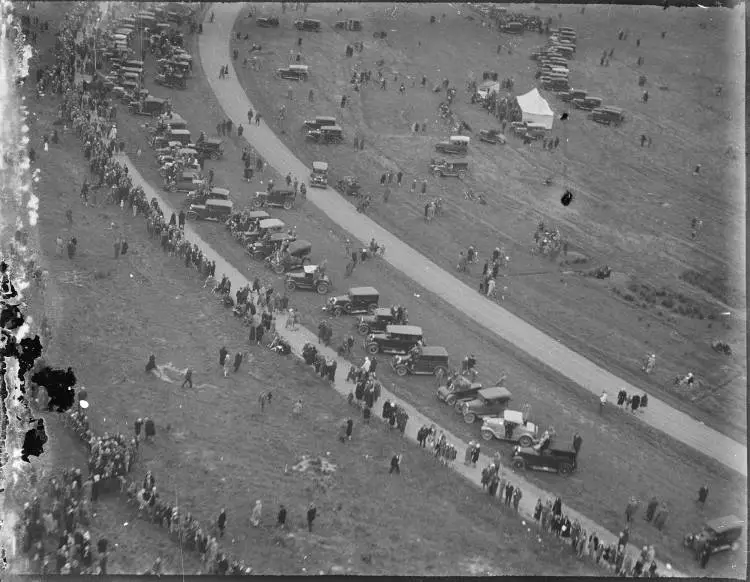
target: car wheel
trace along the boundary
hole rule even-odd
[[[459,401],[457,400],[454,405],[455,412],[458,414],[462,414],[462,409],[463,401]]]
[[[512,468],[515,470],[521,470],[525,469],[525,464],[524,460],[519,458],[520,459],[514,459],[512,463]]]
[[[573,468],[571,464],[565,463],[564,463],[560,465],[559,469],[559,473],[563,475],[568,475],[572,472]]]
[[[358,326],[358,333],[363,336],[366,336],[369,332],[369,326],[363,324]]]
[[[255,198],[253,202],[253,206],[256,208],[261,208],[263,205],[263,200],[259,198]]]
[[[218,152],[213,152],[210,154],[210,158],[213,160],[217,160],[219,157],[219,156]]]
[[[378,306],[377,304],[370,304],[367,309],[368,313],[373,315]]]
[[[519,440],[519,444],[524,447],[531,447],[533,444],[532,438],[527,435],[523,435]]]
[[[367,346],[367,350],[369,354],[375,355],[380,352],[379,347],[380,346],[376,343],[372,343]]]
[[[319,283],[316,288],[317,293],[321,295],[323,295],[327,294],[329,289],[328,284],[324,283]]]
[[[291,201],[287,200],[283,202],[283,208],[288,211],[292,209],[293,206]]]
[[[335,317],[341,317],[341,316],[343,313],[343,311],[341,307],[335,307],[332,312],[332,313],[334,316]]]
[[[491,441],[494,437],[494,435],[490,430],[486,429],[481,429],[480,433],[482,437],[485,441]]]
[[[447,371],[448,372],[446,368],[442,366],[438,366],[434,368],[433,373],[436,377],[441,375],[442,374],[443,376],[447,375]]]
[[[397,366],[395,369],[396,373],[399,377],[403,377],[407,375],[408,371],[406,367],[404,366]]]
[[[277,263],[272,266],[273,271],[278,275],[282,275],[284,273],[285,269],[284,265],[280,263]]]
[[[296,287],[296,285],[294,281],[292,280],[287,280],[285,284],[286,289],[292,291],[294,291]]]
[[[463,416],[464,422],[468,424],[473,424],[476,420],[476,415],[473,413],[465,413]]]
[[[451,394],[447,396],[445,401],[447,405],[452,406],[456,405],[456,399],[455,395]]]

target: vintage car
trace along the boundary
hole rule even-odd
[[[312,164],[312,173],[310,174],[309,183],[311,187],[326,188],[328,184],[328,166],[327,162],[315,161]]]
[[[264,191],[260,192],[256,192],[253,201],[254,208],[273,207],[281,207],[288,211],[293,208],[296,197],[295,189],[278,188],[268,192]]]
[[[165,181],[164,189],[169,192],[182,192],[191,193],[196,191],[205,184],[205,181],[200,174],[196,172],[189,171],[180,173],[175,181],[169,180]]]
[[[299,269],[311,263],[310,255],[312,248],[312,243],[305,240],[297,240],[291,242],[286,252],[280,257],[277,252],[269,256],[266,260],[269,266],[276,274],[280,275],[288,271]]]
[[[474,382],[463,376],[456,376],[444,386],[440,386],[436,392],[436,397],[441,401],[449,405],[456,407],[457,412],[460,412],[460,408],[463,402],[471,400],[476,397],[477,392],[484,387],[481,383]]]
[[[496,439],[519,443],[522,447],[532,447],[538,439],[539,433],[539,427],[526,419],[521,411],[504,410],[502,416],[494,417],[485,417],[481,429],[481,435],[483,439],[488,441]]]
[[[357,177],[353,176],[347,176],[337,181],[336,186],[336,190],[343,194],[347,196],[357,196],[361,189],[361,185],[360,185]]]
[[[144,100],[139,102],[135,101],[131,102],[128,107],[131,114],[146,115],[154,117],[163,114],[165,109],[166,103],[165,99],[149,96]]]
[[[165,135],[170,129],[188,129],[188,122],[178,114],[172,113],[173,114],[162,115],[158,120],[154,131],[156,135]]]
[[[203,156],[214,160],[218,159],[224,155],[224,145],[222,140],[217,138],[209,138],[207,139],[199,140],[195,145],[197,151]]]
[[[335,117],[327,116],[317,116],[312,120],[305,120],[303,124],[303,129],[307,131],[320,129],[321,127],[328,126],[336,126],[338,125],[337,121]]]
[[[369,313],[372,314],[378,306],[379,300],[379,292],[374,287],[355,287],[348,290],[347,294],[338,296],[330,297],[323,309],[338,317],[344,314]]]
[[[514,448],[512,456],[512,466],[514,470],[519,470],[528,469],[559,473],[563,475],[568,475],[577,469],[576,454],[574,450],[570,450],[550,448],[540,449],[533,447],[523,447],[517,444]]]
[[[700,558],[697,554],[701,547],[705,546],[711,554],[718,553],[724,551],[737,551],[741,546],[740,539],[744,531],[745,521],[733,515],[720,518],[714,519],[707,521],[699,533],[686,535],[684,539],[684,545],[696,552],[696,558]]]
[[[280,23],[278,17],[272,16],[270,17],[265,17],[257,18],[256,21],[257,26],[262,27],[278,27]]]
[[[473,399],[468,401],[463,402],[460,410],[464,420],[468,424],[472,424],[479,418],[501,414],[504,411],[512,397],[511,393],[505,387],[494,387],[480,389]]]
[[[430,170],[433,175],[440,177],[457,177],[462,180],[466,175],[468,171],[468,162],[464,161],[448,161],[444,159],[432,159],[430,163]]]
[[[321,28],[321,21],[312,19],[300,19],[294,21],[294,26],[297,30],[302,31],[307,31],[320,32]]]
[[[334,25],[336,29],[341,29],[351,31],[362,31],[362,21],[357,19],[346,19],[348,20],[337,21]]]
[[[173,141],[179,142],[184,147],[190,146],[188,145],[192,143],[192,137],[190,131],[187,129],[170,129],[165,135],[168,141],[172,142]]]
[[[254,231],[246,232],[243,238],[245,243],[253,243],[258,241],[262,241],[265,237],[270,237],[272,234],[281,232],[285,230],[286,226],[284,222],[275,218],[263,219],[258,224],[258,228]]]
[[[484,142],[492,144],[506,144],[506,139],[500,130],[494,129],[483,129],[479,131],[479,139]]]
[[[440,142],[435,145],[435,150],[441,153],[463,155],[467,153],[470,140],[468,136],[451,136],[448,141]]]
[[[309,265],[305,265],[302,270],[287,274],[285,284],[286,289],[292,291],[296,289],[314,289],[319,295],[325,295],[331,287],[331,283],[330,278],[326,275],[321,275],[317,266]]]
[[[619,126],[624,120],[624,113],[621,109],[609,106],[603,107],[594,109],[590,115],[592,120],[598,123],[606,125],[614,124],[615,126]]]
[[[168,75],[160,73],[154,76],[154,82],[159,85],[169,88],[173,88],[184,89],[187,87],[186,79],[184,77],[175,75]]]
[[[208,199],[203,205],[191,205],[186,214],[187,219],[202,220],[212,220],[224,222],[231,213],[233,208],[232,202],[228,200],[212,200]]]
[[[253,243],[248,249],[249,254],[256,259],[264,259],[270,256],[281,247],[282,244],[286,241],[292,241],[297,240],[295,236],[285,232],[271,234],[267,239]]]
[[[378,353],[399,354],[405,354],[418,343],[423,341],[423,332],[421,327],[405,325],[388,325],[384,333],[370,333],[363,342],[363,346],[369,354],[374,355]]]
[[[324,126],[316,130],[311,130],[306,133],[306,139],[319,143],[325,144],[332,143],[339,143],[343,141],[344,137],[342,128],[338,126]]]
[[[230,200],[230,191],[227,189],[218,187],[214,187],[209,190],[205,187],[193,192],[189,193],[184,200],[188,204],[203,204],[208,200]]]
[[[405,376],[409,374],[418,375],[434,375],[447,374],[449,367],[449,356],[447,351],[444,347],[434,346],[423,346],[419,353],[412,353],[404,356],[394,355],[391,361],[391,366],[398,376]]]
[[[292,64],[287,67],[277,69],[277,76],[283,79],[292,80],[297,80],[306,81],[309,76],[309,67],[305,65]]]
[[[381,332],[385,331],[387,326],[392,325],[405,325],[409,322],[405,316],[400,319],[398,317],[398,313],[395,309],[389,308],[378,308],[370,315],[365,315],[361,316],[357,324],[357,329],[359,334],[365,336],[373,332]],[[405,311],[400,312],[405,314]]]

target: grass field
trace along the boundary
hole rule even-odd
[[[738,315],[745,309],[741,279],[735,272],[745,259],[737,254],[743,247],[740,165],[725,155],[728,146],[742,143],[737,129],[743,95],[738,68],[742,57],[734,48],[739,18],[736,11],[589,6],[582,16],[576,6],[542,6],[535,14],[578,30],[578,52],[570,64],[572,85],[625,110],[629,120],[620,129],[600,126],[572,109],[568,123],[556,122],[552,134],[562,138],[560,149],[550,152],[512,140],[505,146],[492,146],[473,140],[468,158],[472,167],[464,183],[426,175],[434,143],[450,135],[435,114],[443,96],[430,90],[445,77],[460,91],[452,109],[475,130],[499,125],[469,101],[464,85],[472,73],[481,82],[483,70],[514,78],[518,95],[534,87],[535,64],[528,54],[547,39],[533,32],[521,37],[500,36],[448,5],[399,4],[394,19],[391,5],[348,4],[338,16],[338,5],[312,4],[305,16],[323,21],[321,33],[297,33],[290,23],[301,14],[268,3],[258,10],[258,17],[277,13],[283,23],[279,29],[259,29],[251,18],[239,18],[234,29],[250,41],[231,41],[241,54],[235,66],[251,101],[271,120],[282,101],[287,107],[287,131],[279,136],[303,161],[328,160],[335,176],[357,174],[367,190],[380,198],[379,176],[388,169],[405,172],[404,183],[428,178],[428,193],[446,200],[446,216],[429,225],[423,221],[422,201],[394,188],[388,203],[378,202],[370,213],[375,220],[445,268],[454,268],[459,251],[474,243],[484,260],[502,242],[512,262],[500,285],[509,287],[503,306],[632,383],[658,390],[663,398],[721,431],[743,440],[746,427],[743,320],[724,328],[717,314],[728,308]],[[608,263],[616,275],[607,281],[560,274],[572,268],[530,256],[531,235],[539,219],[559,227],[577,255],[587,257],[586,269]],[[317,115],[336,115],[346,132],[345,145],[321,146],[304,141],[301,122]],[[273,71],[286,64],[301,35],[303,60],[312,70],[310,82],[296,84],[276,78]],[[379,60],[389,89],[370,86],[354,93],[348,83],[354,66],[375,71]],[[701,379],[702,389],[685,394],[670,382],[690,369]],[[260,72],[241,65],[251,40],[262,45]],[[652,378],[640,374],[641,359],[649,352],[657,353],[657,370]],[[335,20],[362,18],[363,32],[333,30]],[[467,186],[486,194],[489,204],[480,207],[462,198]],[[729,358],[711,351],[713,339],[729,341],[736,355]],[[648,75],[649,103],[642,104],[637,80],[640,73]],[[705,224],[697,242],[690,239],[690,219],[697,215]],[[558,203],[565,186],[574,189],[577,200],[568,208]],[[344,46],[361,39],[365,49],[347,60]],[[602,49],[615,49],[610,68],[598,66]],[[366,150],[356,153],[350,145],[355,135],[365,136]],[[410,133],[414,121],[429,123],[426,135]],[[566,105],[549,94],[550,105],[559,115]],[[641,133],[653,138],[652,149],[639,147]],[[616,40],[618,28],[631,30],[628,42]],[[387,31],[387,40],[372,39],[377,30]],[[691,176],[694,165],[702,164],[701,177]],[[725,87],[721,98],[712,93],[718,83]],[[350,100],[345,110],[338,106],[344,93]],[[541,185],[547,175],[554,177],[554,186]],[[509,5],[509,10],[530,11],[531,7]],[[428,78],[426,90],[419,87],[422,74]],[[646,62],[639,68],[634,64],[641,54]],[[308,90],[314,90],[314,103],[308,103]],[[396,90],[403,79],[406,96]],[[442,21],[430,26],[432,13]],[[479,267],[470,277],[478,284]],[[295,99],[286,100],[290,85]]]

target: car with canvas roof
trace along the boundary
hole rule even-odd
[[[321,21],[313,19],[299,19],[294,21],[294,26],[297,30],[301,31],[305,31],[320,32],[321,28]]]
[[[439,386],[436,392],[436,397],[441,401],[451,406],[455,406],[457,411],[460,411],[460,406],[466,401],[472,400],[483,387],[483,383],[474,382],[462,375],[457,375],[449,380],[444,386]]]
[[[440,346],[424,346],[419,350],[412,350],[408,355],[394,355],[391,360],[391,366],[398,376],[415,375],[433,375],[437,376],[447,374],[450,367],[449,362],[449,355],[446,349]]]
[[[696,552],[696,558],[700,558],[701,549],[706,548],[712,554],[727,551],[734,552],[745,546],[740,541],[745,528],[745,521],[733,515],[729,515],[720,518],[716,518],[705,522],[700,532],[686,535],[684,539],[684,545]]]
[[[484,417],[481,429],[481,435],[484,440],[489,441],[496,439],[520,444],[523,447],[531,447],[538,441],[539,435],[539,426],[527,419],[522,412],[505,409],[501,416]]]
[[[378,306],[380,295],[378,290],[373,287],[354,287],[349,289],[346,294],[332,297],[329,298],[323,309],[336,317],[346,314],[350,314],[367,313],[372,314]]]
[[[344,140],[343,130],[341,127],[336,125],[332,126],[322,126],[320,129],[307,131],[306,139],[314,142],[323,144],[336,143],[340,143]]]
[[[317,116],[311,120],[305,120],[303,123],[303,128],[308,131],[320,129],[321,127],[328,126],[334,126],[338,125],[336,118],[331,116]]]
[[[309,182],[311,187],[322,188],[326,188],[328,184],[328,170],[329,166],[326,162],[318,161],[314,161],[312,164],[312,172],[310,175]]]
[[[457,177],[462,180],[467,174],[469,166],[468,161],[450,161],[443,159],[435,159],[433,158],[430,163],[430,170],[432,174],[438,177]]]
[[[435,150],[441,153],[461,155],[466,155],[470,141],[470,137],[458,135],[459,136],[452,136],[446,141],[440,142],[435,145]]]
[[[421,327],[408,325],[387,325],[385,332],[368,334],[363,342],[363,345],[369,354],[374,355],[379,353],[396,354],[407,354],[411,348],[423,341],[423,331]]]
[[[296,198],[296,193],[294,189],[288,188],[277,188],[270,191],[262,191],[256,192],[253,201],[254,208],[259,209],[265,207],[281,207],[287,210],[291,210],[294,206]]]
[[[509,390],[503,387],[494,387],[480,389],[473,399],[463,402],[461,409],[461,413],[466,424],[472,424],[478,419],[488,416],[499,415],[506,409],[512,396]]]
[[[297,289],[315,290],[319,295],[324,295],[328,292],[332,285],[330,278],[326,275],[320,273],[320,268],[316,265],[305,265],[301,271],[292,272],[286,275],[285,284],[285,288],[290,291]]]
[[[309,76],[309,67],[305,65],[292,64],[284,68],[277,69],[277,76],[283,79],[291,80],[306,81]]]
[[[191,193],[196,191],[204,185],[205,181],[198,172],[190,171],[185,171],[178,174],[175,180],[166,179],[164,187],[166,191],[173,192],[173,191]]]
[[[574,450],[552,448],[524,447],[520,445],[516,445],[513,450],[512,457],[512,466],[515,471],[528,469],[556,473],[567,476],[577,469],[577,456]]]
[[[286,229],[286,224],[279,219],[273,218],[270,218],[259,221],[257,230],[245,233],[244,239],[246,243],[260,241],[267,237],[270,237],[272,234],[281,232]]]
[[[387,326],[392,325],[407,325],[408,319],[405,315],[405,310],[400,311],[402,315],[399,319],[398,314],[400,312],[393,308],[383,308],[379,307],[371,314],[361,316],[357,324],[357,329],[359,334],[365,336],[374,332],[381,332],[385,331]]]
[[[209,199],[202,205],[190,205],[186,215],[187,219],[202,220],[207,220],[224,222],[231,213],[233,208],[233,203],[228,200],[213,200]]]
[[[295,236],[286,232],[279,232],[271,235],[266,239],[254,243],[248,248],[248,252],[256,259],[264,259],[270,256],[275,252],[279,250],[283,243],[287,241],[291,242],[297,239]]]

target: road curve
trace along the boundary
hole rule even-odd
[[[387,248],[385,259],[394,267],[425,288],[437,295],[491,332],[502,338],[592,393],[592,406],[605,388],[611,396],[622,387],[629,393],[643,392],[600,367],[481,295],[410,247],[366,216],[358,212],[333,189],[309,189],[306,197],[331,219],[365,245],[373,237]],[[208,10],[216,15],[213,23],[204,22],[203,34],[199,36],[199,57],[208,82],[226,114],[237,123],[246,123],[248,109],[255,109],[237,79],[231,57],[229,41],[236,18],[246,5],[238,3],[214,3]],[[746,477],[747,473],[747,448],[741,444],[649,395],[649,406],[639,418],[654,428],[692,448],[707,455]],[[250,144],[283,176],[289,172],[301,178],[309,175],[310,171],[279,139],[264,121],[259,126],[247,125],[243,138]],[[218,73],[222,65],[229,65],[229,76],[219,80]]]

